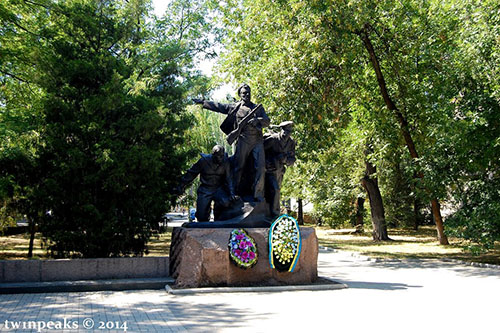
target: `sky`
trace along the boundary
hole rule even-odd
[[[170,1],[168,0],[154,0],[152,1],[153,3],[154,11],[157,16],[161,16],[164,12],[167,6]]]
[[[227,94],[231,94],[231,96],[234,96],[235,88],[230,85],[225,84],[219,88],[213,91],[212,96],[211,96],[213,100],[218,101],[225,100]],[[204,75],[211,76],[213,73],[213,68],[217,59],[213,59],[211,60],[207,60],[201,61],[198,67]],[[157,17],[163,15],[170,0],[152,0],[154,11]]]

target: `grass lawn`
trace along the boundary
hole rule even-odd
[[[168,226],[167,232],[159,234],[153,235],[153,236],[148,244],[148,254],[145,256],[168,256],[169,254],[170,248],[171,232],[173,228]]]
[[[354,234],[354,229],[345,229],[341,230],[331,229],[327,227],[316,227],[316,230],[320,245],[336,249],[356,252],[373,257],[380,258],[395,258],[399,259],[410,258],[427,258],[450,259],[496,264],[500,264],[500,244],[497,243],[495,249],[485,254],[476,256],[464,251],[462,247],[464,241],[454,238],[448,238],[451,245],[447,246],[438,245],[436,228],[429,226],[425,226],[416,231],[412,229],[388,229],[389,237],[394,241],[377,242],[373,241],[370,232],[366,232],[362,234]]]
[[[0,236],[0,260],[11,259],[9,260],[20,259],[27,259],[27,255],[29,246],[29,239],[30,237],[28,233],[23,234],[4,236]],[[34,246],[33,251],[33,259],[48,259],[46,252],[41,245],[40,235],[38,233],[35,238]]]
[[[449,238],[451,246],[440,246],[436,238],[436,230],[432,227],[420,227],[417,232],[411,229],[389,229],[389,235],[394,241],[382,242],[374,242],[369,232],[361,234],[354,234],[352,229],[344,229],[340,230],[315,226],[320,245],[336,249],[357,252],[361,254],[379,258],[424,258],[457,259],[461,260],[496,264],[500,265],[500,243],[494,250],[482,255],[476,256],[463,251],[461,247],[462,243],[460,239]],[[25,259],[28,251],[29,235],[21,234],[22,235],[0,236],[0,259]],[[146,256],[168,256],[170,243],[171,228],[168,228],[167,232],[153,235],[148,245],[149,250]],[[34,259],[48,259],[46,252],[41,246],[40,235],[37,234],[34,250]]]

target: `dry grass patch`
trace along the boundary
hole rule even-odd
[[[449,259],[458,259],[468,261],[497,264],[500,264],[500,245],[497,244],[495,249],[483,255],[475,256],[469,253],[463,251],[463,241],[453,238],[449,240],[451,245],[447,246],[441,246],[437,240],[435,227],[420,227],[418,231],[407,229],[389,229],[389,236],[393,241],[377,242],[373,241],[370,233],[355,234],[353,229],[344,229],[340,230],[330,229],[326,227],[315,227],[320,245],[332,248],[350,251],[358,252],[364,255],[380,258],[426,258]]]
[[[373,241],[370,233],[354,234],[354,229],[345,229],[339,230],[315,226],[320,245],[336,249],[358,252],[364,255],[381,258],[426,258],[453,259],[496,264],[500,265],[500,243],[494,250],[479,256],[475,256],[462,250],[462,240],[450,238],[451,246],[440,246],[436,238],[436,230],[432,227],[421,227],[418,232],[408,229],[389,229],[389,235],[394,241],[386,242],[377,242]],[[27,259],[29,240],[29,234],[0,236],[0,260]],[[172,227],[169,227],[166,232],[154,234],[148,244],[148,252],[145,256],[169,256]],[[33,259],[48,259],[47,254],[41,243],[40,234],[36,234]]]
[[[23,234],[4,236],[0,236],[0,260],[28,260],[27,256],[29,247],[29,234]],[[143,256],[169,256],[171,233],[172,228],[168,228],[167,232],[154,234],[148,244],[149,252]],[[33,252],[33,259],[50,259],[46,251],[42,246],[41,236],[38,232],[35,238]]]
[[[144,256],[169,256],[171,236],[172,231],[173,227],[168,227],[166,232],[153,235],[147,245],[148,247],[148,253]]]
[[[27,259],[27,257],[29,246],[29,234],[17,234],[19,235],[0,236],[0,260],[20,260]],[[33,259],[47,259],[48,257],[45,250],[42,248],[41,243],[40,235],[38,233],[35,238],[33,252]]]

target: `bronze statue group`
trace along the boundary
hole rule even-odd
[[[281,122],[278,126],[281,131],[263,134],[263,129],[270,126],[270,120],[262,106],[254,104],[251,100],[251,89],[246,83],[237,89],[240,99],[237,103],[226,104],[200,99],[193,100],[196,104],[200,104],[206,109],[227,115],[220,128],[227,136],[229,145],[236,141],[235,155],[228,157],[223,147],[219,145],[214,146],[211,154],[201,154],[201,158],[191,167],[181,179],[179,185],[174,192],[179,195],[199,174],[200,178],[200,185],[197,191],[197,205],[196,218],[198,222],[205,222],[210,220],[211,205],[214,201],[214,221],[223,220],[224,211],[230,210],[232,206],[250,201],[253,205],[265,203],[269,209],[268,217],[274,218],[280,215],[280,187],[287,166],[291,166],[295,161],[295,142],[291,137],[294,122],[290,121]]]

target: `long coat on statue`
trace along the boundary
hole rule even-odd
[[[255,112],[253,118],[261,118],[252,124],[247,124],[241,131],[237,141],[235,153],[232,157],[232,161],[233,181],[237,194],[245,195],[245,189],[240,187],[243,172],[246,163],[250,163],[252,171],[253,178],[250,182],[250,194],[255,198],[263,199],[264,195],[264,185],[265,163],[262,129],[270,125],[270,120],[262,107]],[[208,101],[204,101],[203,108],[228,115],[219,128],[227,135],[237,128],[242,119],[250,113],[250,111],[257,106],[253,103],[244,104],[242,101],[236,103],[226,104]]]
[[[280,133],[267,133],[264,137],[264,141],[266,164],[265,189],[266,201],[270,204],[270,208],[272,215],[276,216],[280,215],[280,190],[283,177],[286,170],[286,166],[290,166],[294,164],[295,160],[295,150],[296,142],[290,137],[287,139],[283,139],[280,135]]]

